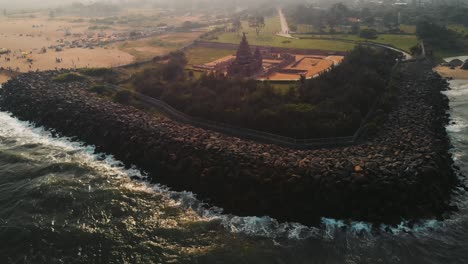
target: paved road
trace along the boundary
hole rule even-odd
[[[280,18],[281,28],[281,33],[280,31],[277,35],[288,38],[295,38],[290,35],[290,30],[286,19],[281,8],[278,8],[278,13]]]
[[[371,44],[370,45],[379,46],[392,50],[399,52],[403,54],[405,58],[405,60],[409,60],[413,59],[412,55],[402,50],[392,47],[388,45],[376,43],[372,43],[374,44]],[[368,44],[366,44],[368,45],[370,44]]]

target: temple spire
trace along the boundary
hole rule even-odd
[[[262,67],[262,58],[259,48],[256,49],[255,53],[252,53],[250,46],[248,43],[246,34],[244,31],[239,47],[237,51],[235,60],[231,64],[228,69],[228,74],[232,76],[249,77],[261,71]]]

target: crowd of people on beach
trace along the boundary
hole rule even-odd
[[[49,51],[55,51],[57,54],[65,49],[83,48],[84,49],[93,49],[96,47],[101,47],[110,43],[145,38],[160,34],[167,32],[168,28],[166,27],[159,27],[155,29],[136,31],[115,32],[111,33],[101,32],[96,33],[91,31],[83,33],[72,33],[66,28],[60,29],[65,31],[65,37],[57,40],[46,47],[37,48],[27,51],[20,49],[12,50],[3,48],[0,48],[0,70],[7,70],[13,72],[20,72],[33,71],[35,67],[35,71],[40,71],[39,67],[35,66],[34,54],[44,54]],[[62,64],[65,60],[61,57],[55,56],[54,64]],[[81,58],[78,57],[71,59],[72,67],[77,67],[75,61],[79,62]],[[17,34],[21,37],[34,37],[34,35],[28,34]],[[44,25],[33,25],[33,28],[38,28]],[[55,67],[56,70],[61,67]],[[42,36],[42,33],[37,36]],[[72,39],[69,38],[71,35]]]
[[[12,51],[8,50],[0,54],[0,70],[6,70],[11,72],[34,71],[35,61],[33,58],[33,51],[26,52],[21,49]],[[64,58],[55,56],[55,64],[60,64],[64,62]],[[77,67],[74,59],[71,60],[73,67]],[[81,58],[77,57],[76,59],[79,63],[80,59]],[[26,65],[27,68],[21,67],[21,65]],[[39,54],[44,53],[43,48]],[[55,71],[59,69],[59,67],[55,67]],[[39,71],[39,68],[36,68],[35,71]]]

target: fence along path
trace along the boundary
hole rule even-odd
[[[133,93],[137,100],[146,105],[155,108],[173,120],[194,126],[237,137],[256,141],[270,144],[274,144],[292,148],[303,149],[307,149],[321,147],[326,147],[348,145],[356,143],[365,130],[365,124],[373,112],[372,109],[365,118],[360,127],[353,136],[345,137],[315,138],[311,139],[297,139],[260,131],[245,128],[237,127],[226,124],[203,119],[190,116],[177,110],[168,104],[162,101],[137,92]],[[125,89],[115,85],[109,85],[109,87],[115,90],[122,90]],[[376,104],[375,102],[373,108],[375,108]]]

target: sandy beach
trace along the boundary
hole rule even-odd
[[[92,49],[83,48],[65,49],[57,51],[48,47],[56,45],[62,41],[67,41],[71,42],[77,38],[72,35],[76,33],[82,34],[88,31],[89,23],[83,22],[74,23],[63,20],[51,20],[46,17],[38,17],[29,19],[0,18],[0,49],[11,50],[10,54],[2,54],[0,57],[0,67],[22,72],[63,68],[86,67],[111,67],[130,63],[134,61],[135,57],[124,51],[114,48],[108,48],[96,47]],[[46,48],[46,53],[43,53],[43,48]],[[69,31],[70,35],[64,33]]]
[[[454,68],[456,69],[451,69],[450,67],[444,66],[439,65],[433,69],[442,76],[446,78],[450,78],[462,80],[468,80],[468,70],[464,70],[459,67]],[[468,55],[463,55],[465,56],[461,56],[446,58],[444,58],[444,61],[448,63],[449,62],[455,59],[460,59],[458,60],[467,61],[468,59]]]
[[[440,66],[437,67],[433,69],[442,76],[448,78],[459,79],[464,80],[468,80],[468,70],[463,70],[459,68],[453,69],[453,70],[448,67]]]
[[[4,83],[10,79],[10,77],[4,74],[0,73],[0,84]]]

